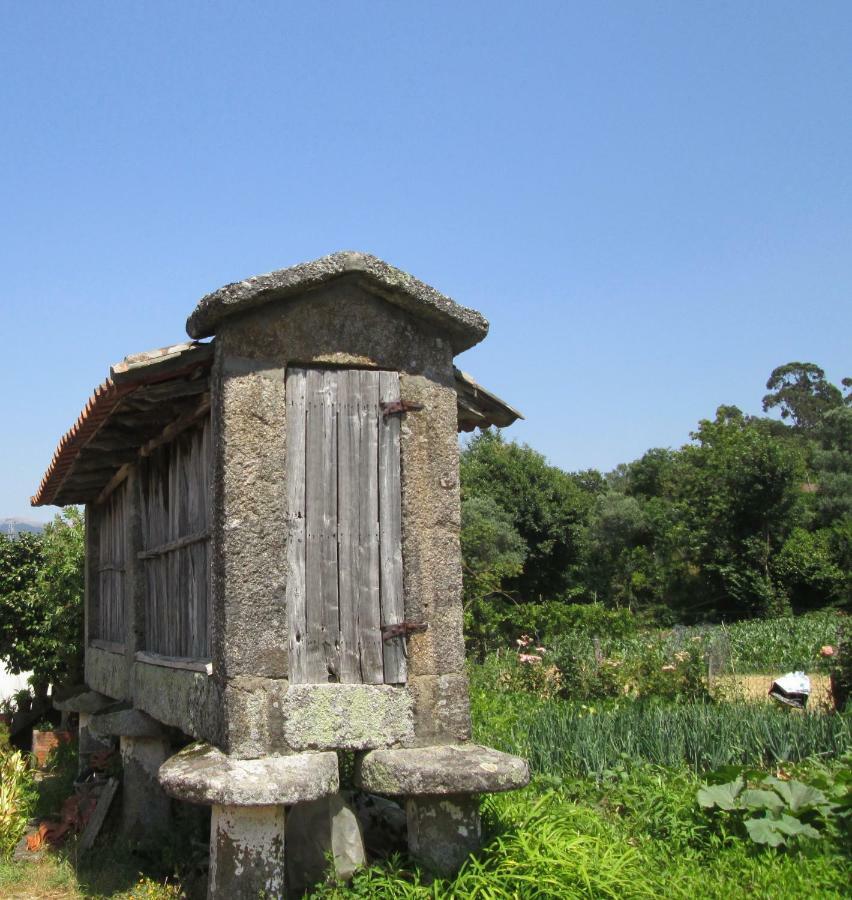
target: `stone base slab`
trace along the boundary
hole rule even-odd
[[[156,720],[139,710],[130,708],[103,712],[93,715],[89,721],[89,729],[93,735],[105,737],[110,736],[120,736],[138,738],[161,738],[164,734],[164,729]]]
[[[159,781],[168,794],[179,799],[197,803],[234,807],[288,805],[315,800],[339,792],[338,759],[334,752],[308,753],[248,760],[232,758],[209,744],[191,744],[160,766]]]
[[[524,787],[529,783],[530,775],[527,762],[519,757],[474,744],[462,744],[418,748],[373,750],[363,755],[356,763],[355,784],[363,790],[391,796],[450,795],[507,791]]]
[[[391,686],[361,684],[291,685],[284,696],[282,713],[285,742],[295,750],[322,750],[334,748],[356,750],[411,744],[414,734],[411,696],[405,688]]]
[[[54,701],[53,705],[58,711],[86,714],[97,713],[116,702],[112,699],[95,691],[84,691],[66,699]]]

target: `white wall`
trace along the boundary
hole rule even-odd
[[[0,701],[9,697],[19,690],[27,688],[27,684],[28,678],[31,673],[25,673],[18,675],[13,675],[8,672],[2,663],[0,663]]]

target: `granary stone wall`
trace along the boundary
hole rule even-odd
[[[427,631],[408,638],[409,689],[414,700],[415,734],[405,736],[405,743],[431,743],[469,736],[462,630],[457,425],[457,408],[451,346],[434,328],[366,290],[357,280],[344,278],[285,303],[268,305],[219,324],[213,373],[213,411],[217,476],[214,488],[214,672],[222,682],[227,724],[223,740],[227,752],[248,757],[293,750],[285,726],[288,684],[286,585],[286,429],[285,378],[288,365],[326,365],[398,370],[402,400],[422,404],[424,410],[404,416],[401,428],[402,545],[405,620],[429,623]],[[441,715],[418,715],[418,708],[439,694]],[[397,743],[401,736],[395,731],[387,743]]]

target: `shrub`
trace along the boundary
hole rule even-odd
[[[9,857],[25,831],[30,809],[34,801],[35,791],[33,778],[21,753],[17,751],[0,751],[0,859]]]

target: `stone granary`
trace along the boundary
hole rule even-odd
[[[340,793],[339,750],[354,753],[354,788],[397,800],[405,812],[410,853],[433,871],[451,872],[477,844],[480,834],[475,793],[516,789],[529,780],[524,760],[472,744],[462,628],[458,430],[513,423],[520,415],[453,366],[453,357],[485,338],[488,321],[409,275],[367,254],[344,252],[223,287],[204,297],[186,322],[191,342],[129,357],[115,367],[60,443],[33,504],[86,503],[86,693],[64,705],[83,712],[85,747],[118,735],[124,767],[121,822],[130,833],[167,825],[172,798],[212,806],[209,891],[211,897],[278,896],[309,882],[327,849],[343,874],[363,858],[349,803]]]

